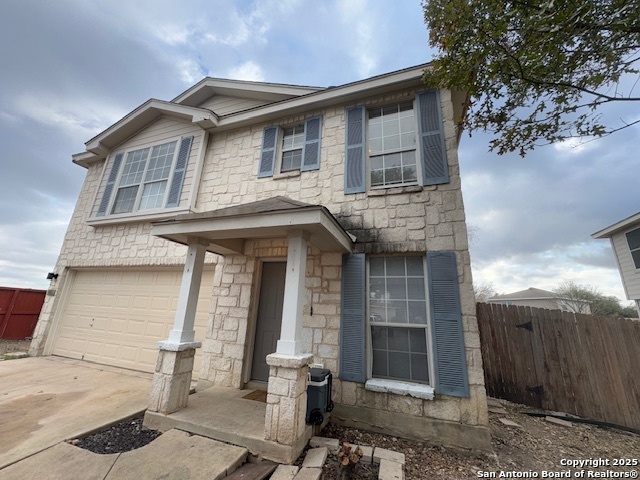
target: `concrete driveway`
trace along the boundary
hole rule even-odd
[[[0,469],[48,448],[64,440],[71,439],[102,428],[146,409],[152,378],[150,374],[55,357],[39,357],[0,361]]]

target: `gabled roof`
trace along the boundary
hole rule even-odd
[[[530,288],[508,294],[499,295],[488,299],[489,301],[496,300],[520,300],[543,299],[555,299],[559,297],[553,292],[531,287]]]
[[[151,99],[86,143],[86,151],[73,156],[74,162],[86,167],[93,162],[105,158],[111,150],[160,116],[168,115],[197,124],[206,131],[216,131],[244,126],[254,123],[273,120],[283,116],[303,113],[334,105],[356,102],[371,96],[381,95],[398,89],[421,86],[423,73],[428,64],[423,64],[335,87],[326,88],[243,81],[206,78],[180,95],[170,102]],[[216,94],[241,96],[239,97],[262,99],[270,103],[238,112],[219,116],[213,111],[195,106]]]
[[[599,231],[592,234],[591,237],[595,239],[609,238],[619,231],[627,229],[635,225],[640,225],[640,211],[639,213],[634,214]]]
[[[210,110],[182,105],[155,99],[150,99],[117,122],[84,144],[87,152],[94,155],[86,155],[84,152],[73,156],[74,162],[84,166],[94,160],[103,158],[114,148],[129,138],[142,128],[164,114],[178,119],[196,124],[205,129],[216,127],[218,116]]]
[[[300,86],[272,83],[234,80],[206,77],[195,85],[176,97],[170,102],[190,106],[198,106],[214,95],[219,95],[264,100],[269,103],[316,92],[325,89],[321,87]]]
[[[508,294],[500,295],[488,299],[487,302],[510,300],[569,300],[573,302],[581,302],[587,304],[591,302],[575,299],[570,299],[559,296],[553,292],[541,289],[530,287],[530,288]]]

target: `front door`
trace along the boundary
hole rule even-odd
[[[269,367],[266,362],[266,356],[276,351],[277,341],[280,337],[286,270],[286,262],[267,262],[263,264],[256,330],[251,375],[251,380],[257,381],[268,382],[269,374]]]

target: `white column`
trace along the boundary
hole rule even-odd
[[[288,249],[283,306],[283,313],[280,338],[277,343],[276,354],[291,355],[301,354],[302,349],[302,326],[303,308],[305,297],[305,286],[308,233],[299,231],[290,234],[288,238]]]
[[[165,347],[171,344],[193,343],[195,338],[194,323],[198,298],[204,264],[204,259],[206,251],[206,246],[210,243],[202,238],[188,238],[188,251],[184,269],[180,291],[176,310],[176,314],[173,327],[166,342],[162,342]]]

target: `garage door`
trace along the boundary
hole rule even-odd
[[[52,354],[115,366],[150,372],[154,371],[158,352],[157,341],[166,340],[173,324],[183,269],[170,270],[106,270],[76,271],[74,280],[56,331],[52,350]],[[213,270],[206,269],[203,275],[195,323],[196,341],[204,341],[213,281]],[[194,369],[196,379],[200,371],[200,353],[198,348]]]

